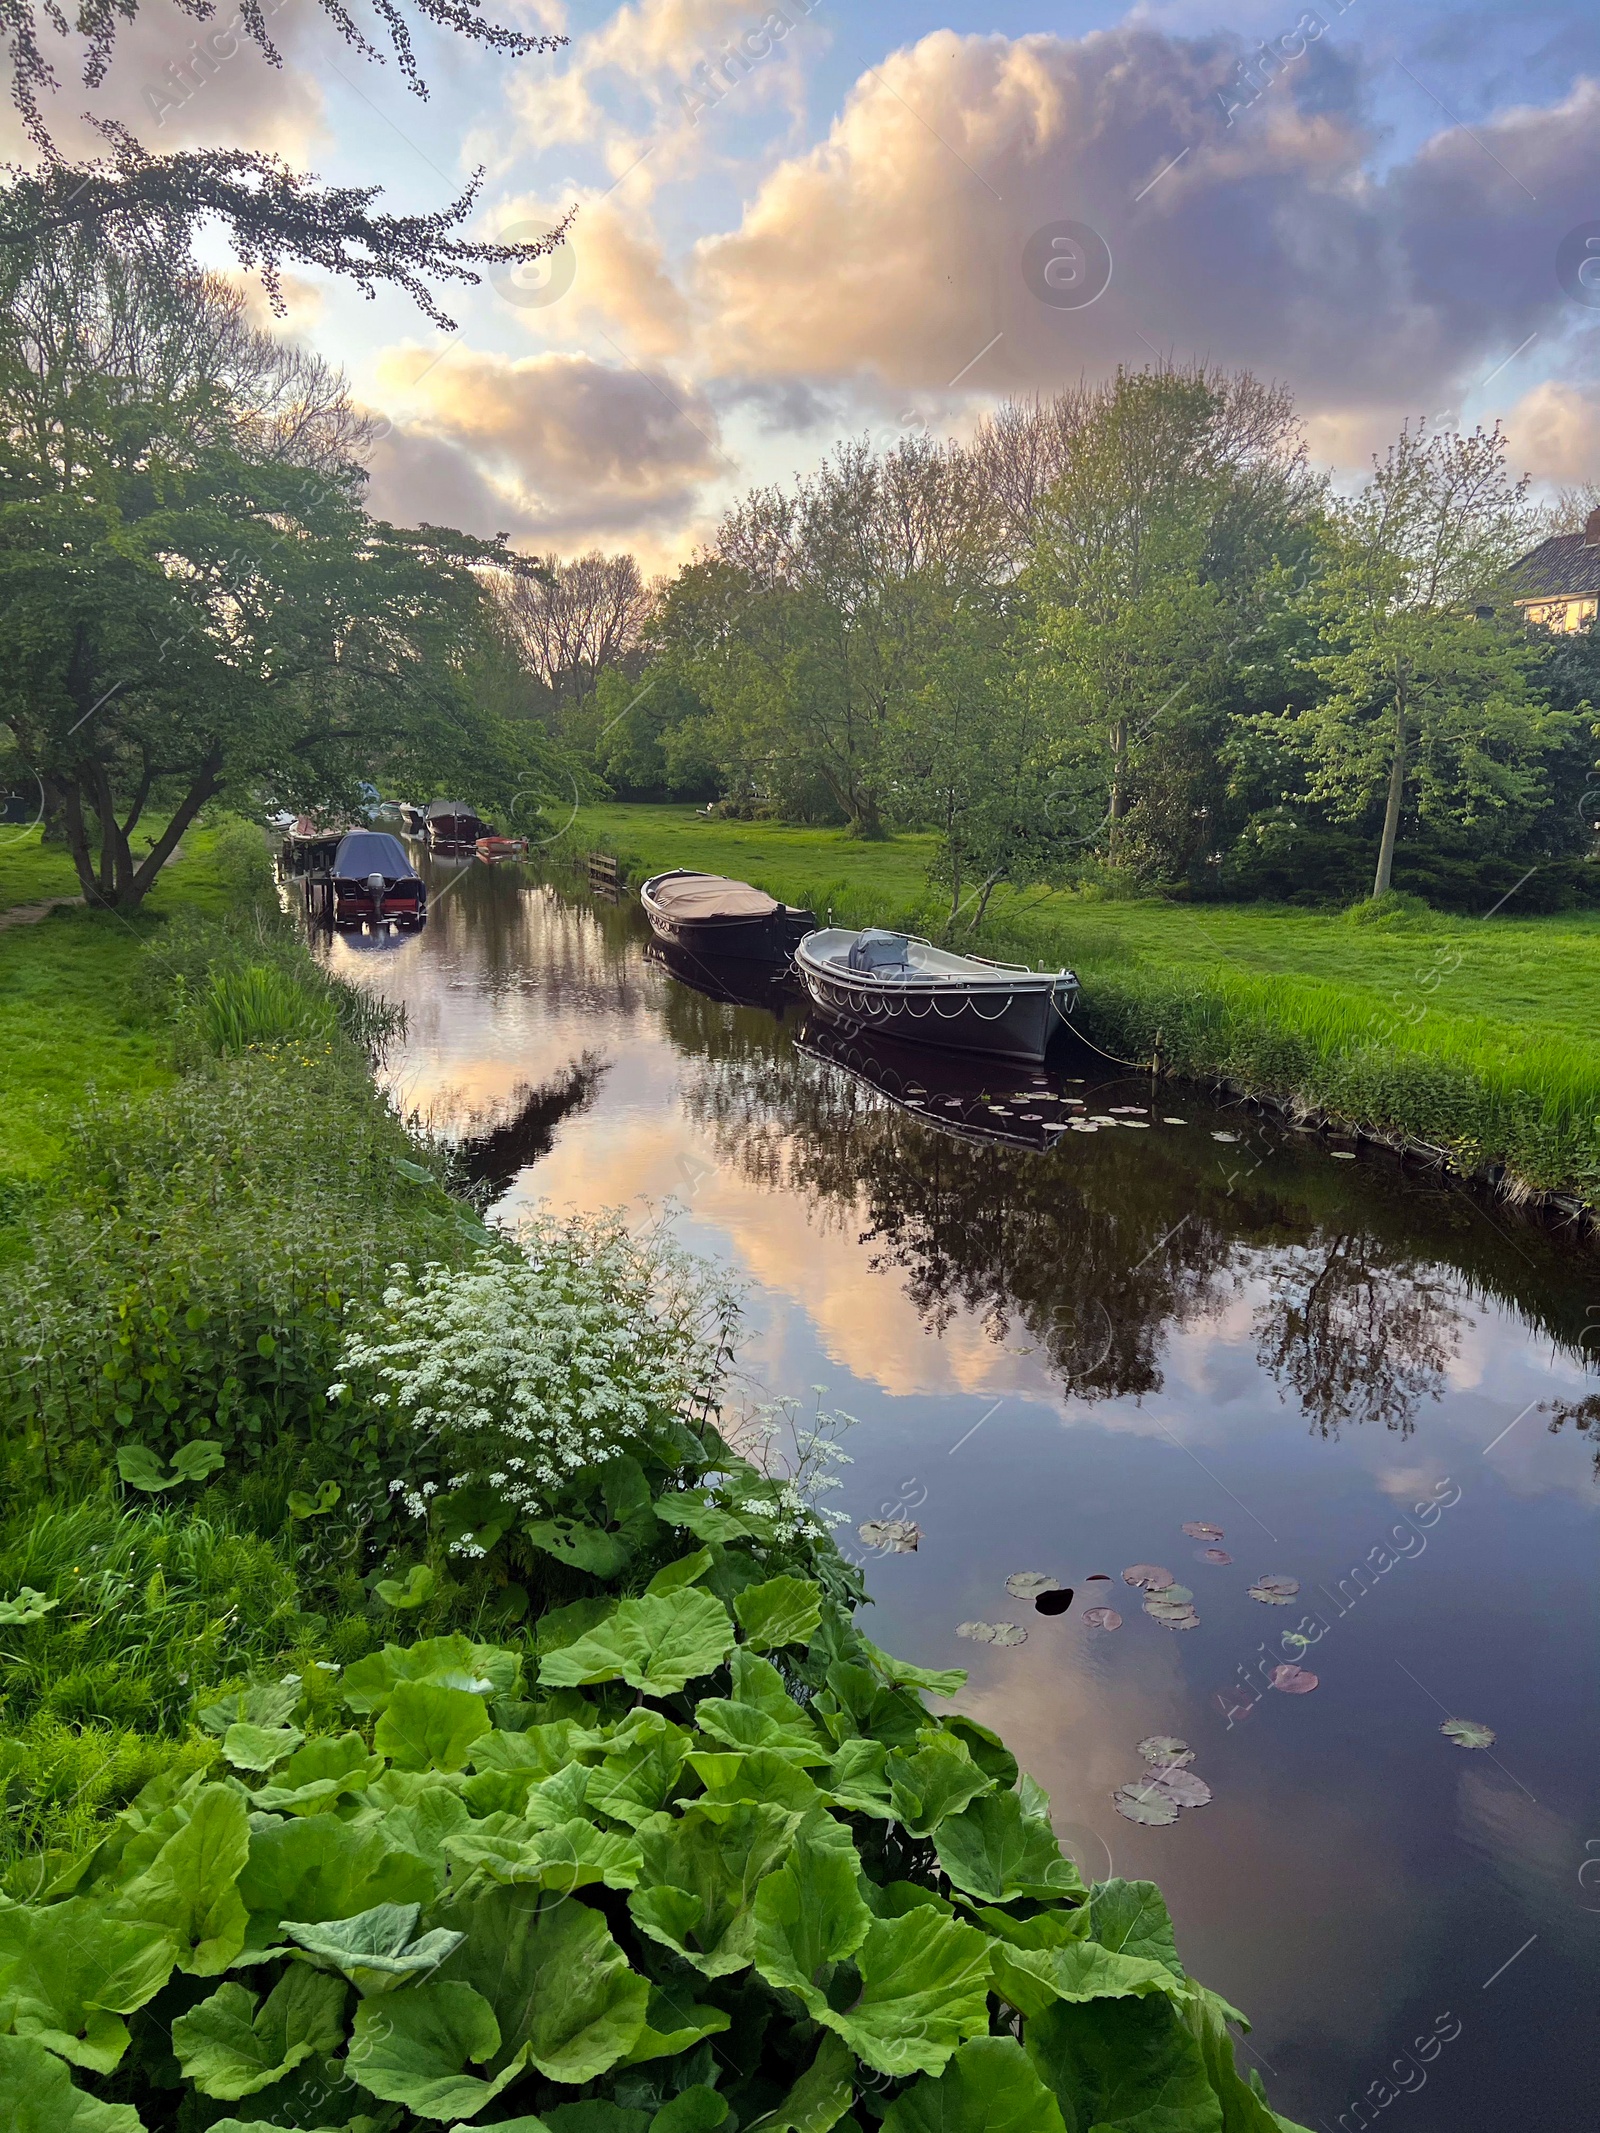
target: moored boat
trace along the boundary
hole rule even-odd
[[[1078,994],[1078,980],[1071,971],[1043,972],[943,950],[918,937],[878,930],[830,928],[809,934],[795,951],[796,968],[816,1008],[846,1029],[872,1031],[901,1040],[1036,1062],[1042,1060],[1052,1035],[1067,1022]]]
[[[425,834],[431,851],[470,851],[488,827],[466,802],[452,800],[435,800],[424,811]]]
[[[507,837],[491,833],[478,837],[475,847],[477,857],[487,863],[526,856],[528,840],[522,837]]]
[[[316,917],[339,928],[394,924],[408,930],[423,926],[426,914],[426,889],[397,837],[385,832],[358,830],[343,835],[327,868],[314,873],[306,884],[307,909]]]
[[[788,906],[748,884],[692,870],[676,869],[651,877],[640,888],[641,903],[654,933],[665,943],[703,955],[766,962],[787,962],[801,939],[815,928],[815,915],[810,910]]]

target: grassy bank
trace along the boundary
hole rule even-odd
[[[1482,920],[1415,912],[1373,923],[1270,906],[1182,906],[1154,899],[1112,902],[1069,891],[999,893],[975,948],[1046,965],[1070,963],[1082,976],[1085,1033],[1116,1056],[1149,1061],[1158,1041],[1167,1071],[1230,1085],[1349,1127],[1445,1149],[1463,1170],[1494,1172],[1509,1192],[1565,1194],[1600,1212],[1600,1050],[1592,1005],[1600,996],[1600,914],[1589,912],[1520,919],[1508,908]],[[690,808],[616,805],[583,810],[567,835],[570,848],[614,850],[635,877],[681,864],[734,874],[845,923],[880,923],[937,934],[946,908],[925,877],[933,841],[913,835],[867,844],[835,831],[704,820]]]

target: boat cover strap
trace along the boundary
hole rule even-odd
[[[747,884],[707,874],[689,874],[662,881],[651,891],[656,902],[675,917],[689,919],[762,918],[771,916],[782,908],[773,898]]]

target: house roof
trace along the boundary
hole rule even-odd
[[[1520,600],[1600,594],[1600,543],[1591,543],[1583,532],[1549,538],[1516,563],[1510,574],[1513,599]]]

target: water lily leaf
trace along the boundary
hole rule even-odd
[[[1158,1599],[1145,1601],[1144,1612],[1164,1627],[1175,1630],[1188,1630],[1200,1627],[1200,1617],[1191,1602],[1170,1602]]]
[[[1098,1629],[1109,1631],[1120,1628],[1123,1623],[1123,1616],[1116,1610],[1108,1606],[1096,1606],[1085,1610],[1082,1618],[1086,1625]]]
[[[31,2038],[0,2035],[0,2121],[10,2133],[144,2133],[143,2120],[132,2105],[104,2103],[76,2088],[63,2062]]]
[[[982,1932],[920,1906],[895,1919],[873,1921],[856,1959],[862,1982],[860,1998],[842,2012],[825,2006],[814,2011],[819,2020],[842,2036],[858,2057],[880,2072],[898,2076],[940,2072],[959,2043],[988,2030],[989,1942]]]
[[[1180,2015],[1162,1994],[1080,2004],[1058,2002],[1026,2025],[1025,2050],[1039,2075],[1055,2095],[1067,2124],[1078,2133],[1094,2127],[1141,2133],[1224,2133],[1224,2120],[1199,2047]]]
[[[883,2118],[884,2133],[1066,2133],[1059,2107],[1018,2043],[1011,2038],[981,2037],[967,2042],[954,2054],[938,2079],[924,2078],[897,2098]]]
[[[1219,1547],[1209,1546],[1196,1551],[1195,1559],[1213,1566],[1229,1565],[1234,1560],[1229,1552]]]
[[[185,2077],[207,2096],[232,2102],[265,2088],[311,2056],[331,2054],[344,2041],[344,1980],[300,1965],[292,1965],[259,2008],[256,1995],[231,1982],[172,2023],[172,2046]]]
[[[379,1579],[373,1588],[378,1598],[388,1607],[401,1611],[411,1611],[420,1607],[432,1596],[437,1584],[436,1573],[426,1564],[413,1564],[404,1583],[392,1578]]]
[[[502,2036],[502,2055],[522,2056],[549,2079],[577,2086],[594,2080],[626,2057],[640,2040],[650,1996],[649,1981],[634,1972],[599,1911],[579,1900],[550,1904],[538,1889],[496,1885],[440,1914],[467,1934],[466,1944],[451,1958],[451,1973],[474,1985],[493,2006]],[[410,1990],[394,1996],[399,2004],[410,1998]]]
[[[954,1886],[989,1903],[1004,1903],[1027,1897],[1042,1899],[1081,1894],[1084,1887],[1075,1867],[1063,1855],[1046,1815],[1028,1812],[1020,1793],[996,1792],[975,1799],[960,1813],[940,1822],[933,1841],[942,1867]]]
[[[884,1553],[901,1552],[917,1552],[921,1536],[920,1528],[915,1522],[891,1519],[866,1521],[858,1527],[858,1534],[863,1543]]]
[[[1179,1806],[1149,1779],[1145,1778],[1129,1782],[1118,1788],[1112,1797],[1115,1810],[1126,1819],[1141,1825],[1155,1827],[1170,1826],[1178,1820]]]
[[[1039,1592],[1035,1597],[1034,1604],[1037,1612],[1043,1615],[1055,1617],[1065,1614],[1070,1607],[1074,1596],[1073,1588],[1067,1587]]]
[[[1193,1761],[1193,1752],[1185,1741],[1173,1736],[1149,1736],[1138,1744],[1137,1752],[1146,1763],[1166,1766],[1185,1765]]]
[[[922,1745],[914,1751],[894,1750],[887,1756],[886,1769],[894,1815],[913,1836],[929,1836],[949,1814],[961,1812],[974,1797],[993,1789],[993,1781],[976,1763],[964,1742],[949,1732],[925,1732]]]
[[[120,2017],[145,2005],[165,1984],[174,1966],[174,1942],[162,1926],[114,1922],[94,1899],[77,1897],[45,1906],[16,1905],[0,1910],[0,2027],[33,2038],[64,2059],[98,2073],[108,2073],[121,2061],[130,2033]]]
[[[821,1589],[814,1581],[790,1576],[780,1576],[746,1588],[734,1598],[733,1611],[748,1644],[758,1653],[792,1644],[808,1644],[821,1622]]]
[[[501,2044],[501,2029],[490,2003],[466,1982],[434,1980],[360,2007],[345,2064],[360,2086],[388,2102],[401,2104],[427,2118],[474,2117],[522,2071],[527,2054],[517,2053],[493,2081],[465,2073],[468,2063],[484,2065],[496,2056]]]
[[[1174,1582],[1162,1587],[1150,1587],[1147,1596],[1147,1602],[1192,1603],[1194,1596],[1193,1590],[1179,1583]]]
[[[824,1987],[834,1965],[858,1953],[874,1920],[858,1889],[860,1862],[843,1826],[831,1823],[812,1836],[799,1838],[784,1865],[764,1878],[755,1898],[752,1952],[755,1971],[771,1985],[795,1993],[818,2020],[829,2005]]]
[[[248,1856],[237,1889],[253,1920],[252,1944],[268,1946],[285,1918],[313,1925],[348,1918],[381,1906],[431,1902],[436,1890],[436,1873],[423,1859],[395,1849],[381,1826],[358,1826],[326,1815],[295,1819],[248,1833]]]
[[[1192,1538],[1208,1541],[1219,1542],[1225,1537],[1224,1530],[1218,1526],[1203,1522],[1185,1522],[1181,1528],[1184,1534]]]
[[[1136,1564],[1125,1569],[1122,1574],[1124,1582],[1132,1588],[1150,1590],[1170,1587],[1174,1581],[1170,1571],[1161,1566],[1149,1564]]]
[[[753,1906],[761,1878],[781,1865],[794,1829],[794,1816],[775,1805],[743,1804],[690,1806],[681,1816],[656,1815],[637,1831],[643,1860],[640,1884],[629,1897],[629,1910],[640,1929],[684,1957],[706,1976],[717,1977],[748,1967],[755,1932]]]
[[[1279,1574],[1269,1574],[1260,1578],[1249,1589],[1249,1596],[1265,1604],[1286,1605],[1299,1593],[1300,1587],[1298,1579]]]
[[[304,1732],[296,1727],[264,1727],[237,1720],[223,1736],[222,1749],[226,1760],[236,1768],[252,1772],[264,1772],[289,1757],[305,1738]]]
[[[1026,1600],[1036,1598],[1040,1593],[1052,1592],[1060,1589],[1060,1581],[1051,1575],[1037,1572],[1024,1572],[1011,1574],[1006,1580],[1006,1588],[1013,1597]]]
[[[421,1681],[406,1681],[397,1685],[378,1721],[374,1735],[374,1748],[401,1770],[463,1771],[474,1743],[493,1728],[481,1694]]]
[[[1235,1143],[1239,1140],[1240,1136],[1231,1132],[1223,1131],[1213,1131],[1211,1136],[1214,1141],[1230,1144]]]
[[[14,1599],[0,1602],[0,1626],[22,1626],[41,1620],[60,1605],[57,1599],[46,1599],[40,1591],[24,1585]]]
[[[974,1641],[1004,1646],[1017,1646],[1027,1641],[1027,1631],[1019,1626],[1007,1623],[990,1623],[975,1621],[957,1624],[956,1634]]]
[[[1105,1947],[1161,1964],[1182,1984],[1186,1977],[1178,1957],[1172,1921],[1159,1889],[1152,1881],[1113,1879],[1095,1886],[1091,1894],[1089,1928],[1091,1937]]]
[[[287,1506],[294,1519],[304,1520],[325,1515],[335,1508],[341,1499],[341,1485],[334,1480],[325,1480],[319,1486],[314,1496],[299,1490],[289,1491],[287,1498]]]
[[[1193,1772],[1177,1766],[1164,1766],[1151,1771],[1149,1783],[1181,1808],[1196,1807],[1208,1804],[1213,1797],[1211,1788]]]
[[[1439,1731],[1461,1748],[1485,1749],[1493,1745],[1497,1738],[1496,1732],[1481,1722],[1452,1718],[1442,1722]]]
[[[388,1991],[404,1979],[433,1972],[461,1943],[463,1935],[440,1927],[412,1940],[420,1910],[418,1903],[377,1905],[352,1917],[323,1922],[281,1921],[280,1932],[309,1956],[317,1968],[335,1971],[355,1985],[364,1998]]]
[[[197,1977],[215,1975],[229,1967],[244,1946],[248,1914],[237,1884],[252,1846],[245,1800],[227,1785],[206,1785],[196,1794],[188,1820],[163,1843],[146,1869],[118,1893],[114,1909],[119,1917],[167,1929],[176,1943],[178,1968]]]
[[[1274,1670],[1270,1680],[1270,1687],[1285,1693],[1298,1694],[1308,1693],[1318,1687],[1319,1677],[1314,1673],[1289,1664],[1279,1664]]]
[[[712,1673],[726,1658],[734,1642],[733,1625],[725,1607],[713,1595],[693,1586],[667,1594],[624,1600],[604,1623],[562,1650],[548,1654],[540,1663],[539,1680],[544,1687],[582,1686],[620,1678],[636,1689],[659,1696],[678,1693],[691,1679]]]

